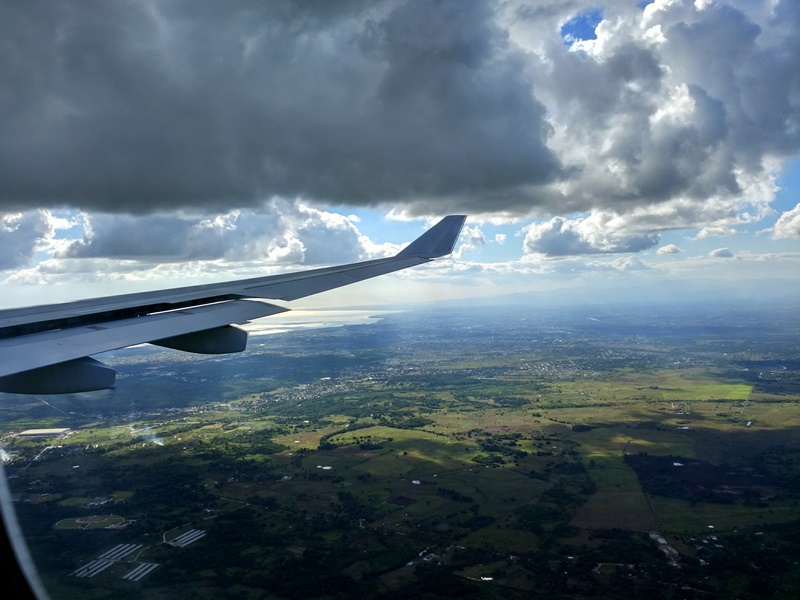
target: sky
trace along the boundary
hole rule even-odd
[[[800,4],[795,0],[580,0],[275,2],[198,0],[50,2],[3,3],[0,16],[0,308],[210,282],[372,259],[393,254],[446,213],[470,215],[452,258],[300,301],[299,307],[396,305],[424,301],[513,299],[536,304],[639,301],[799,300],[800,286]]]

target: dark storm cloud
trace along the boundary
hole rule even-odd
[[[392,206],[396,212],[423,215],[457,212],[548,217],[600,210],[648,223],[624,233],[636,236],[671,228],[731,226],[749,214],[768,215],[777,164],[800,149],[800,12],[795,1],[652,2],[643,10],[626,0],[462,2],[219,2],[208,0],[46,2],[4,3],[0,16],[0,212],[69,204],[92,213],[161,214],[168,220],[180,209],[208,215],[261,206],[272,197],[296,198],[326,206]],[[577,15],[600,8],[603,16],[594,41],[564,43],[560,28]]]
[[[508,41],[489,4],[448,1],[433,3],[224,3],[180,0],[171,2],[28,2],[3,5],[2,16],[0,119],[0,210],[63,204],[107,212],[144,213],[189,207],[212,211],[253,204],[273,195],[306,197],[330,202],[356,204],[461,196],[475,209],[483,197],[510,197],[517,187],[550,183],[559,173],[559,162],[546,146],[545,109],[535,98],[524,74],[523,55]]]
[[[133,257],[144,258],[156,258],[185,257],[190,253],[185,244],[192,229],[192,224],[189,220],[174,216],[165,216],[155,215],[139,218],[124,215],[120,216],[102,215],[86,217],[84,228],[88,232],[83,238],[72,242],[63,250],[56,255],[60,258],[91,258],[102,257],[124,259]]]

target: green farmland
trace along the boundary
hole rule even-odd
[[[259,385],[263,366],[245,361],[206,365],[204,398],[216,392],[216,400],[196,402],[188,389],[167,399],[153,394],[153,381],[126,378],[126,389],[103,403],[104,413],[83,396],[21,401],[7,407],[5,450],[11,459],[6,468],[22,524],[45,581],[63,598],[135,598],[144,590],[156,597],[315,598],[449,597],[453,594],[484,598],[575,597],[664,597],[744,597],[767,576],[775,598],[794,598],[799,590],[794,561],[800,561],[800,414],[796,338],[761,328],[745,350],[734,352],[753,331],[731,328],[727,348],[715,328],[715,349],[697,342],[701,334],[677,336],[595,332],[579,316],[527,332],[501,318],[477,332],[452,324],[453,340],[439,337],[440,318],[408,326],[399,314],[380,324],[320,331],[306,346],[291,336],[274,339],[271,355],[259,355],[281,378]],[[134,562],[160,565],[135,585],[117,576],[123,565],[83,580],[72,572],[122,542],[137,546]],[[62,440],[11,435],[40,416],[51,426],[72,428]],[[157,368],[159,355],[140,354],[120,364],[132,371]],[[209,374],[223,368],[243,371],[233,387]],[[291,350],[304,367],[281,358],[282,344]],[[381,337],[389,327],[397,349],[386,349]],[[795,358],[783,364],[776,352]]]

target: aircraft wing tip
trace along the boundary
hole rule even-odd
[[[452,252],[467,216],[463,215],[449,215],[444,217],[436,224],[412,242],[397,255],[400,256],[413,256],[423,258],[435,258],[448,255]]]

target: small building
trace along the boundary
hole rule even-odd
[[[70,431],[70,428],[53,428],[51,429],[30,429],[22,431],[18,435],[22,437],[51,437],[64,435]]]

